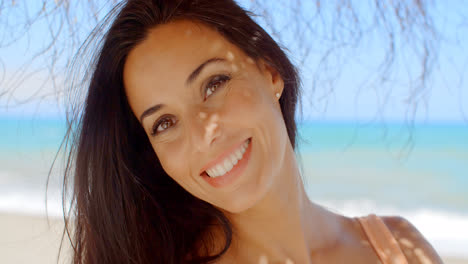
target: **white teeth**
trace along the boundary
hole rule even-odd
[[[216,174],[216,170],[215,172],[214,168],[212,168],[208,170],[205,172],[209,175],[215,175]]]
[[[231,170],[232,169],[234,165],[230,159],[231,158],[226,158],[228,159],[225,159],[223,166],[224,164],[224,168],[226,172]]]
[[[224,174],[225,170],[224,172],[224,168],[223,168],[219,165],[218,165],[214,168],[214,172],[215,174],[213,175],[220,175]]]
[[[244,154],[240,151],[242,150],[238,150],[234,152],[236,160],[237,159],[238,160],[242,158],[242,154]]]
[[[236,165],[238,161],[237,156],[234,154],[233,153],[230,157],[230,159],[233,165]]]
[[[231,170],[238,162],[243,156],[247,147],[250,142],[250,140],[248,140],[241,146],[221,162],[214,166],[213,166],[205,171],[209,176],[213,178],[221,176],[225,174]]]

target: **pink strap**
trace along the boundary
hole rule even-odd
[[[383,264],[408,264],[405,256],[401,250],[396,240],[390,231],[381,218],[373,214],[366,217],[361,217],[357,218],[366,234],[371,245]]]

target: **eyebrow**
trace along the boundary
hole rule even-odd
[[[148,116],[154,113],[163,107],[165,106],[162,104],[158,104],[151,107],[144,111],[140,117],[140,123],[143,124],[143,119]]]
[[[204,62],[195,69],[189,76],[186,81],[186,85],[188,85],[194,81],[198,76],[201,72],[205,66],[211,63],[223,62],[226,60],[222,58],[211,58]]]
[[[198,76],[201,72],[205,66],[211,63],[215,63],[227,61],[225,59],[221,58],[212,58],[207,60],[198,66],[189,76],[186,81],[186,85],[188,85],[194,81]],[[144,118],[156,112],[161,109],[165,105],[163,104],[158,104],[149,108],[142,113],[140,117],[140,123],[142,124]]]

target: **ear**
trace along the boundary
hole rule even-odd
[[[263,60],[259,60],[259,66],[261,71],[265,77],[267,81],[271,86],[272,90],[271,89],[272,94],[278,101],[281,96],[284,88],[284,82],[281,76],[277,70],[269,64]]]

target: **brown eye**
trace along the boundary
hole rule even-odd
[[[230,80],[230,76],[224,75],[217,75],[211,80],[205,88],[205,92],[204,99],[205,100],[214,93],[220,88],[225,85],[226,82]]]
[[[173,117],[167,116],[166,116],[161,118],[154,124],[154,125],[151,132],[151,135],[154,136],[162,132],[163,132],[173,126],[176,122],[176,121]]]

